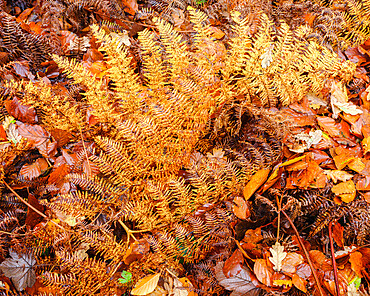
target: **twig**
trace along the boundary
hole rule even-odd
[[[340,291],[339,289],[338,274],[335,257],[333,241],[332,232],[332,220],[329,224],[328,229],[329,235],[329,239],[331,251],[332,262],[334,275],[336,291],[336,295],[339,296]]]
[[[310,258],[309,254],[302,241],[298,231],[290,218],[283,209],[281,211],[288,220],[291,226],[296,234],[297,237],[301,248],[305,255],[311,269],[312,273],[314,277],[315,282],[318,288],[319,292],[321,296],[324,296],[324,294],[317,275],[316,271]]]
[[[4,181],[3,182],[8,189],[18,198],[26,205],[40,215],[51,222],[58,227],[63,230],[66,231],[66,229],[51,219],[43,213],[42,212],[38,210],[30,204],[19,195]]]

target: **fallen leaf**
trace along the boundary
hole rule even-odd
[[[250,217],[250,213],[248,205],[243,197],[242,197],[238,195],[238,196],[235,197],[233,201],[233,213],[240,219],[246,219]]]
[[[341,197],[342,201],[348,203],[352,201],[353,201],[356,196],[356,188],[354,183],[351,179],[350,181],[340,183],[332,187],[332,192],[337,195]]]
[[[247,184],[244,188],[243,193],[245,200],[247,201],[263,183],[267,180],[270,170],[271,169],[264,168],[266,169],[261,169],[255,173]]]
[[[368,153],[370,150],[370,137],[367,137],[363,139],[361,143],[364,151],[364,154]]]
[[[146,295],[153,292],[157,286],[161,274],[159,273],[155,273],[157,274],[147,276],[142,279],[139,280],[134,287],[131,292],[131,295]]]
[[[350,254],[349,262],[351,263],[351,269],[355,272],[358,277],[362,278],[362,272],[363,266],[362,259],[363,255],[359,252],[354,252]]]
[[[324,170],[324,172],[327,176],[328,177],[335,183],[337,183],[338,180],[344,182],[350,180],[353,176],[353,175],[348,173],[344,171],[338,170]]]
[[[18,175],[21,180],[27,179],[25,180],[31,180],[38,177],[45,172],[48,168],[48,164],[44,158],[38,158],[35,162],[31,164],[27,164],[23,165]]]
[[[335,120],[332,118],[324,116],[318,116],[317,119],[319,126],[325,131],[332,137],[339,137],[341,136],[341,132],[337,126]]]
[[[339,247],[343,247],[344,245],[344,240],[343,235],[344,227],[338,222],[336,222],[333,227],[332,230],[333,234],[333,238],[335,242]]]
[[[223,268],[223,272],[224,274],[227,278],[235,276],[242,270],[242,266],[244,262],[244,258],[242,252],[238,249],[236,249],[232,255],[226,260],[224,265]]]
[[[33,124],[37,122],[37,120],[36,111],[34,107],[29,107],[31,106],[24,105],[19,101],[17,97],[13,97],[13,99],[11,100],[5,100],[4,104],[8,113],[15,118],[25,123]]]
[[[296,267],[304,262],[303,256],[297,253],[293,252],[289,252],[286,256],[282,261],[281,267],[281,271],[287,273],[291,273],[291,274],[296,272]]]
[[[273,270],[267,266],[267,263],[265,259],[257,259],[255,262],[253,270],[258,280],[265,285],[271,287],[273,284],[272,276],[273,274]]]
[[[348,163],[348,167],[352,170],[358,172],[356,173],[360,173],[365,167],[365,165],[360,158],[354,158],[353,160]]]
[[[269,259],[274,265],[274,270],[280,272],[282,267],[282,262],[287,255],[287,254],[288,253],[284,252],[284,246],[281,246],[279,242],[276,242],[270,249],[270,251],[272,255],[272,257],[269,257]]]
[[[300,290],[305,293],[307,293],[307,287],[306,289],[307,281],[303,279],[296,274],[293,274],[292,277],[292,282],[294,286]]]
[[[252,274],[250,270],[245,267],[243,267],[241,271],[236,275],[238,276],[233,276],[228,278],[224,275],[223,271],[223,267],[224,263],[220,261],[215,267],[215,275],[219,285],[223,286],[226,290],[233,291],[232,296],[241,296],[247,293],[251,296],[257,296],[261,290],[252,282]]]
[[[33,253],[25,254],[19,254],[10,249],[9,252],[11,258],[8,258],[0,264],[0,269],[7,277],[12,279],[12,283],[13,283],[17,291],[22,291],[27,287],[31,287],[35,284],[36,280],[36,275],[34,269],[33,271],[33,267],[36,263],[36,260],[32,254]]]
[[[150,248],[149,244],[147,240],[143,238],[143,239],[138,240],[133,242],[130,246],[125,255],[123,258],[123,260],[126,265],[130,265],[133,261],[139,260],[147,253],[148,253]]]
[[[356,105],[355,106],[352,102],[348,102],[348,98],[346,89],[345,85],[341,82],[334,82],[332,83],[331,92],[331,102],[333,114],[333,118],[337,119],[340,112],[341,111],[342,111],[348,114],[353,115],[362,114],[362,110],[358,109]]]

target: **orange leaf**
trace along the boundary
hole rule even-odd
[[[367,137],[363,139],[361,145],[362,143],[363,151],[364,149],[364,154],[365,154],[370,151],[370,137]]]
[[[212,37],[216,39],[222,39],[225,35],[225,33],[223,31],[216,27],[211,26],[210,28],[211,34]]]
[[[363,266],[362,259],[363,255],[359,252],[354,252],[350,254],[349,262],[351,263],[351,269],[355,272],[358,277],[362,278],[362,272]]]
[[[303,279],[296,274],[293,274],[292,277],[292,282],[294,286],[300,290],[305,293],[307,293],[306,284],[307,286],[307,281]]]
[[[258,280],[267,286],[271,287],[272,285],[272,280],[273,270],[267,266],[267,264],[266,260],[262,259],[257,259],[255,262],[253,270]]]
[[[26,179],[31,180],[40,176],[48,167],[48,165],[45,159],[43,158],[39,158],[32,164],[27,164],[23,165],[19,173],[19,177],[23,179]]]
[[[125,255],[123,258],[123,260],[126,265],[130,265],[133,261],[139,260],[147,253],[148,253],[150,247],[148,242],[145,238],[138,240],[133,242],[130,246]]]
[[[283,258],[282,263],[281,270],[284,272],[291,273],[295,273],[296,271],[296,267],[304,262],[303,256],[297,253],[288,253],[284,259]]]
[[[360,173],[365,167],[365,165],[360,158],[356,158],[354,159],[350,162],[348,163],[348,167],[352,170],[358,172],[356,173]]]
[[[353,201],[356,196],[356,190],[354,182],[351,180],[349,181],[340,183],[332,187],[332,192],[335,194],[340,196],[342,200],[343,201],[347,203]]]
[[[248,183],[244,188],[243,193],[245,200],[248,200],[261,185],[266,181],[270,171],[270,169],[261,169],[254,174]]]
[[[247,219],[249,216],[250,218],[250,213],[248,205],[244,199],[244,198],[240,196],[236,196],[233,201],[234,203],[233,207],[233,211],[236,216],[241,219]]]
[[[158,283],[161,273],[155,273],[157,274],[147,276],[137,282],[134,288],[132,289],[131,294],[132,295],[146,295],[152,293],[155,289],[157,287]]]
[[[336,123],[334,119],[329,117],[324,116],[320,117],[322,116],[318,117],[317,118],[317,119],[319,126],[323,129],[332,137],[340,137],[341,135],[340,131],[336,125]]]

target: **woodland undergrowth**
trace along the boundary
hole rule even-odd
[[[0,295],[171,295],[176,296],[217,295],[334,295],[365,296],[370,294],[370,157],[370,0],[299,1],[213,0],[208,1],[128,0],[66,0],[10,1],[0,0],[0,94],[1,98],[0,131]]]

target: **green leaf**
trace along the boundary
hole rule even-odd
[[[132,274],[131,273],[126,271],[122,271],[121,276],[122,277],[118,279],[118,281],[119,283],[124,284],[131,282],[132,278]]]
[[[353,282],[357,290],[360,286],[361,284],[361,278],[360,278],[356,276],[348,285],[352,284]]]

